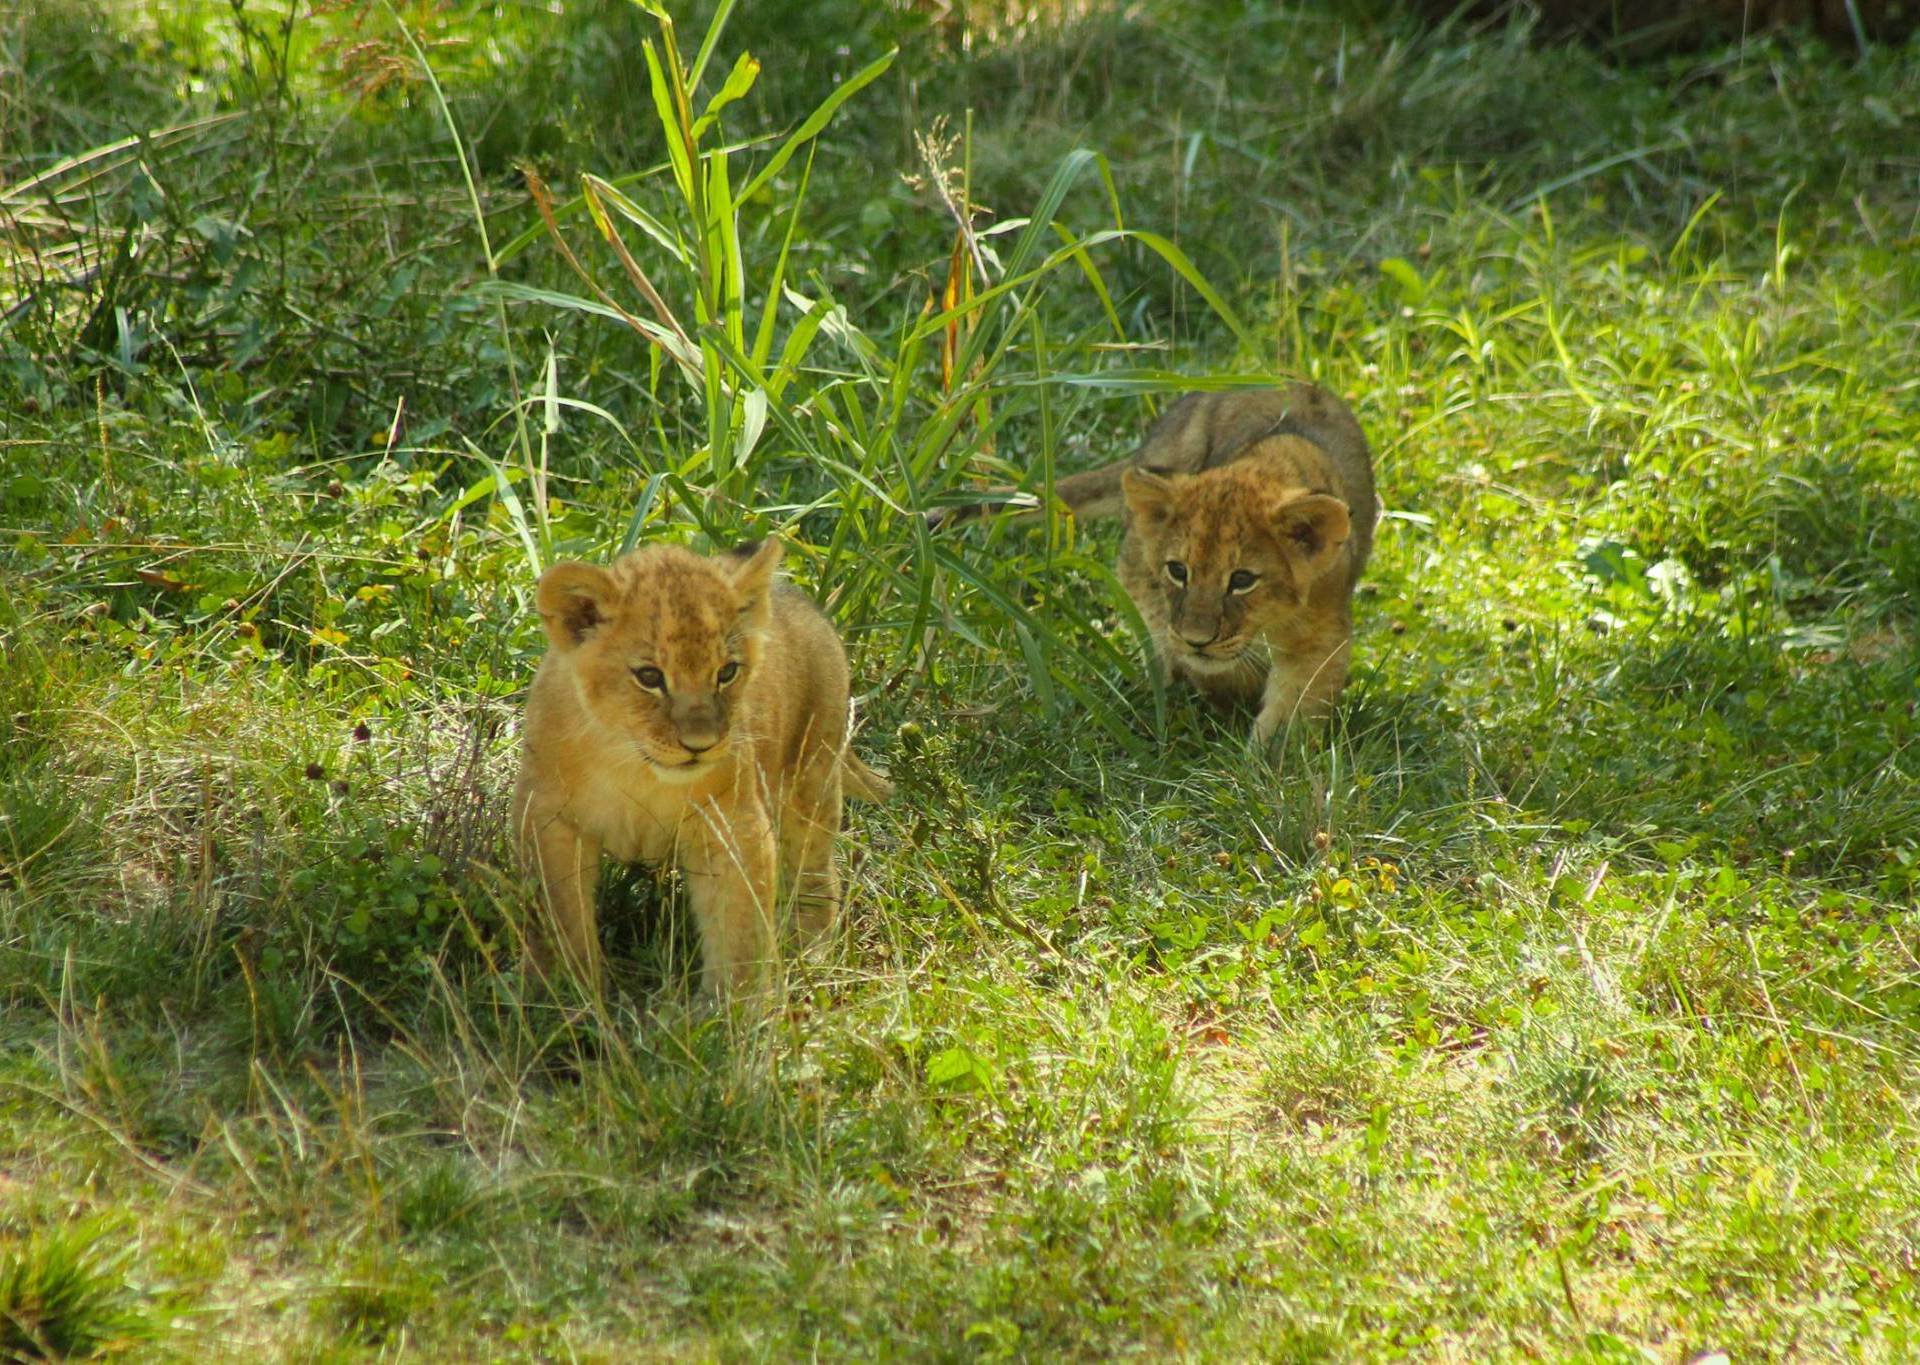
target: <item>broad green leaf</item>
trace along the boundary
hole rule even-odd
[[[678,264],[685,268],[690,263],[683,244],[677,233],[609,181],[590,173],[582,176],[585,200],[591,213],[596,200],[605,203],[644,231]]]
[[[492,473],[493,492],[504,509],[525,553],[530,577],[537,578],[543,570],[545,562],[539,542],[525,508],[513,486],[513,480],[502,466],[469,439],[462,438],[470,454],[486,464]]]
[[[805,197],[810,184],[817,144],[810,147],[801,176],[801,182],[793,197],[787,218],[787,227],[762,304],[760,323],[752,353],[756,366],[763,367],[770,350],[779,310],[778,304],[785,290],[786,269]]]
[[[898,49],[893,49],[846,80],[791,134],[765,166],[751,178],[738,196],[742,202],[749,201],[760,188],[783,168],[800,146],[821,132],[841,105],[888,69],[897,55]]]
[[[708,103],[703,113],[693,126],[693,135],[696,142],[717,120],[719,112],[729,104],[743,97],[751,89],[760,71],[760,63],[749,54],[742,52],[723,86]],[[697,84],[699,71],[697,65],[692,78]]]
[[[1398,286],[1403,301],[1410,305],[1417,305],[1423,302],[1429,292],[1427,283],[1413,266],[1403,258],[1395,257],[1382,260],[1378,269]]]
[[[508,281],[484,281],[473,289],[478,296],[533,303],[609,318],[639,331],[686,369],[697,373],[700,365],[698,354],[678,335],[650,320],[584,297]]]
[[[664,136],[675,180],[683,197],[691,200],[697,195],[687,138],[688,130],[679,119],[674,96],[652,40],[643,40],[643,54],[648,71],[650,88],[656,111]]]
[[[738,219],[728,171],[728,158],[722,153],[707,157],[709,230],[717,240],[720,270],[716,303],[720,310],[719,319],[727,336],[735,347],[744,347],[744,285]]]
[[[663,473],[655,473],[649,477],[636,504],[616,554],[623,555],[634,549],[638,542],[648,518],[657,499],[658,492],[666,477]]]
[[[686,79],[686,87],[690,91],[698,88],[703,74],[732,13],[737,0],[720,0],[709,24],[693,66]],[[716,103],[710,104],[708,109],[709,115],[724,101],[716,97]],[[738,64],[729,79],[729,84],[738,74]],[[672,22],[661,15],[664,23]]]

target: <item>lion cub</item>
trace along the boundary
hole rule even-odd
[[[845,794],[884,800],[891,786],[848,751],[849,677],[844,652],[831,624],[801,592],[773,581],[783,546],[772,539],[708,559],[672,545],[643,548],[604,568],[581,563],[554,564],[539,579],[536,604],[551,645],[530,688],[513,814],[523,856],[539,873],[555,939],[567,966],[593,986],[601,975],[594,895],[602,857],[676,865],[684,872],[701,941],[702,984],[710,993],[757,990],[773,955],[776,883],[795,899],[802,931],[815,937],[832,925],[842,894],[833,851]],[[535,935],[536,960],[550,961],[548,946]]]
[[[1264,743],[1295,718],[1324,717],[1345,682],[1350,651],[1352,591],[1370,552],[1378,510],[1368,443],[1351,411],[1337,396],[1315,385],[1294,384],[1284,388],[1187,395],[1168,409],[1135,452],[1122,461],[1056,481],[1054,492],[1081,519],[1124,513],[1127,525],[1117,567],[1118,577],[1153,634],[1158,653],[1171,675],[1188,681],[1210,700],[1260,702],[1252,736]],[[949,515],[956,522],[985,510],[977,504]]]

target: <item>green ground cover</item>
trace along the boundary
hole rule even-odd
[[[1920,65],[1912,48],[1840,51],[1781,35],[1630,64],[1505,26],[1419,25],[1382,6],[760,4],[677,15],[687,108],[655,102],[643,39],[675,89],[660,23],[632,5],[28,3],[0,32],[0,1355],[336,1359],[937,1358],[1458,1359],[1909,1358],[1920,1346],[1920,916],[1920,454]],[[527,599],[539,564],[663,537],[720,545],[774,528],[843,629],[862,690],[863,752],[903,780],[894,804],[853,809],[846,929],[762,1023],[689,1003],[687,925],[669,886],[608,875],[613,988],[603,1009],[563,1011],[512,971],[523,890],[499,856],[518,696],[541,647]],[[1388,512],[1362,595],[1354,681],[1330,730],[1250,754],[1244,726],[1154,687],[1108,564],[1115,531],[978,526],[931,538],[917,513],[983,484],[1113,459],[1182,387],[1265,373],[1310,374],[1351,397],[1374,443]],[[544,183],[565,257],[529,192]]]

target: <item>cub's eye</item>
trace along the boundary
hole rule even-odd
[[[1188,570],[1186,565],[1178,561],[1167,561],[1164,566],[1165,572],[1169,580],[1176,585],[1185,585],[1188,578]]]
[[[646,690],[655,692],[664,691],[664,675],[659,668],[650,666],[633,669],[633,675],[640,686]]]
[[[1258,582],[1259,576],[1254,572],[1242,569],[1233,572],[1228,581],[1228,591],[1238,594],[1247,592]]]
[[[737,661],[729,661],[718,670],[716,677],[719,684],[723,686],[732,682],[738,675],[740,667]]]

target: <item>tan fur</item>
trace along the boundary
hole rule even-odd
[[[1128,521],[1117,574],[1151,630],[1169,674],[1189,681],[1209,700],[1259,700],[1252,737],[1263,744],[1296,719],[1323,718],[1345,683],[1351,650],[1351,596],[1370,551],[1378,511],[1369,452],[1362,432],[1347,405],[1323,388],[1298,383],[1283,390],[1191,395],[1169,409],[1118,479]],[[1236,591],[1234,574],[1254,575],[1251,585]],[[1184,582],[1175,583],[1170,564],[1182,565]]]
[[[1128,523],[1117,574],[1152,632],[1164,665],[1212,700],[1260,700],[1253,736],[1263,743],[1294,719],[1325,716],[1345,682],[1350,652],[1352,590],[1370,553],[1378,509],[1369,447],[1353,413],[1337,395],[1315,385],[1296,383],[1284,387],[1189,394],[1172,405],[1127,459],[1056,481],[1053,493],[1080,519],[1125,514]],[[1227,584],[1237,569],[1258,575],[1250,591],[1233,593]],[[986,504],[951,510],[945,521],[961,521],[991,508]],[[1185,584],[1170,581],[1168,561],[1185,566]]]
[[[1119,516],[1124,510],[1121,482],[1126,470],[1145,467],[1165,472],[1196,473],[1232,462],[1260,438],[1278,435],[1298,435],[1320,447],[1358,505],[1374,506],[1372,465],[1366,439],[1350,409],[1340,398],[1318,385],[1295,383],[1276,388],[1249,388],[1183,395],[1162,414],[1140,445],[1127,456],[1108,465],[1055,480],[1053,496],[1080,520]],[[1001,500],[939,509],[929,517],[934,526],[957,525],[1002,508],[1023,519],[1038,512],[1038,498],[1015,490],[998,490]],[[1357,548],[1361,563],[1369,552],[1373,515],[1365,517],[1366,541]]]
[[[684,872],[701,941],[703,986],[714,992],[757,990],[773,957],[776,886],[794,899],[803,934],[817,937],[831,926],[842,896],[834,852],[844,794],[884,800],[891,786],[848,751],[849,678],[844,653],[832,626],[802,593],[772,581],[782,546],[773,540],[710,559],[670,545],[640,549],[608,567],[556,563],[539,579],[538,607],[551,644],[530,691],[513,813],[523,857],[539,875],[552,933],[531,936],[537,963],[546,966],[556,945],[567,967],[595,986],[601,973],[594,894],[602,857],[678,866]]]

